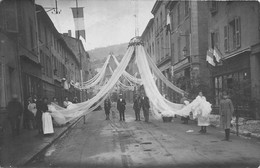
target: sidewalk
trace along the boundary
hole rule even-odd
[[[84,117],[82,117],[72,121],[66,125],[61,127],[54,127],[54,131],[55,133],[51,135],[39,135],[37,130],[24,130],[26,129],[21,130],[20,135],[13,138],[9,135],[5,135],[3,139],[3,143],[0,147],[0,167],[13,167],[22,166],[33,158],[39,153],[43,150],[47,148],[56,140],[63,135],[71,128],[77,124]]]
[[[239,118],[238,123],[239,136],[240,135],[247,137],[257,138],[260,139],[260,120],[247,120],[243,118]],[[210,124],[215,127],[219,127],[220,125],[220,119],[219,115],[210,115]],[[231,126],[231,132],[235,134],[236,134],[237,130],[236,129],[236,124],[235,117],[233,117],[231,122],[233,126],[232,128]]]

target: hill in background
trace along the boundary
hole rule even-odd
[[[89,51],[88,52],[90,56],[92,64],[92,69],[96,69],[101,68],[105,61],[110,52],[112,52],[120,62],[125,53],[127,49],[128,45],[128,43],[122,43],[124,44],[119,44],[105,47],[99,48],[94,49]]]

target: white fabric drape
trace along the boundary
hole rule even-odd
[[[102,102],[111,90],[112,90],[119,78],[122,74],[126,68],[130,60],[133,53],[134,49],[133,47],[129,47],[121,62],[117,67],[109,80],[100,90],[94,97],[89,100],[88,101],[76,104],[73,104],[74,107],[70,109],[60,109],[62,110],[55,109],[56,111],[56,113],[61,113],[64,117],[66,121],[67,122],[68,122],[74,119],[90,112],[95,109],[94,107],[90,109],[90,108],[94,103],[98,102],[97,104],[101,104]],[[97,108],[98,105],[96,105]]]
[[[160,72],[156,66],[148,57],[142,45],[135,46],[130,46],[127,50],[121,62],[116,65],[118,65],[112,74],[111,78],[102,86],[96,96],[85,102],[70,105],[66,110],[62,108],[53,106],[52,111],[56,111],[52,115],[54,119],[56,118],[59,123],[67,122],[88,113],[92,111],[101,104],[113,89],[117,85],[127,90],[131,88],[119,82],[119,78],[123,75],[129,79],[134,84],[136,80],[143,84],[146,93],[149,99],[152,108],[152,112],[157,119],[161,118],[161,116],[173,116],[176,114],[183,116],[187,116],[192,111],[196,112],[195,108],[199,106],[203,110],[207,109],[205,115],[211,111],[210,103],[206,104],[204,100],[200,99],[196,99],[192,102],[186,106],[179,104],[173,103],[164,98],[160,93],[155,83],[153,76],[151,72],[150,67],[151,66],[154,73],[157,74],[157,77],[163,80],[174,90],[179,93],[183,93],[184,91],[178,88],[168,81],[166,77]],[[141,78],[141,79],[136,78],[126,72],[125,70],[130,61],[134,51],[135,50],[136,61],[137,65]],[[103,79],[102,74],[104,72],[101,72],[99,77],[96,78],[96,82],[99,79]],[[102,71],[106,71],[105,67]],[[107,68],[107,61],[105,64]],[[95,104],[95,106],[92,105]]]

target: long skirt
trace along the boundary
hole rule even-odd
[[[51,115],[47,112],[46,112],[42,114],[43,131],[43,134],[50,134],[54,133],[53,125]]]
[[[210,124],[209,116],[208,115],[206,116],[198,115],[198,126],[209,126]]]

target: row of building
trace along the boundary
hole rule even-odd
[[[144,42],[145,48],[156,63],[158,67],[167,78],[180,88],[190,93],[191,97],[196,96],[201,89],[208,99],[213,105],[218,106],[221,97],[224,91],[227,91],[237,106],[248,109],[249,116],[260,117],[259,107],[260,101],[260,5],[258,1],[192,1],[188,0],[184,1],[177,0],[169,1],[156,0],[151,12],[154,16],[147,25],[141,37]],[[161,93],[167,95],[172,102],[179,102],[180,96],[172,91],[161,81],[157,79],[157,85]],[[206,60],[208,51],[217,51],[221,56],[220,64],[215,61],[215,66],[210,65]]]
[[[67,97],[72,100],[76,96],[80,101],[87,99],[87,93],[79,90],[70,85],[71,83],[78,84],[91,78],[92,71],[90,64],[90,58],[88,54],[85,50],[81,40],[71,37],[71,32],[60,34],[57,30],[46,12],[42,6],[35,4],[35,0],[2,0],[0,3],[0,74],[0,100],[1,114],[3,114],[8,102],[13,94],[17,94],[21,102],[26,104],[28,97],[36,95],[38,97],[48,97],[51,102],[53,97],[56,97],[60,104]]]

